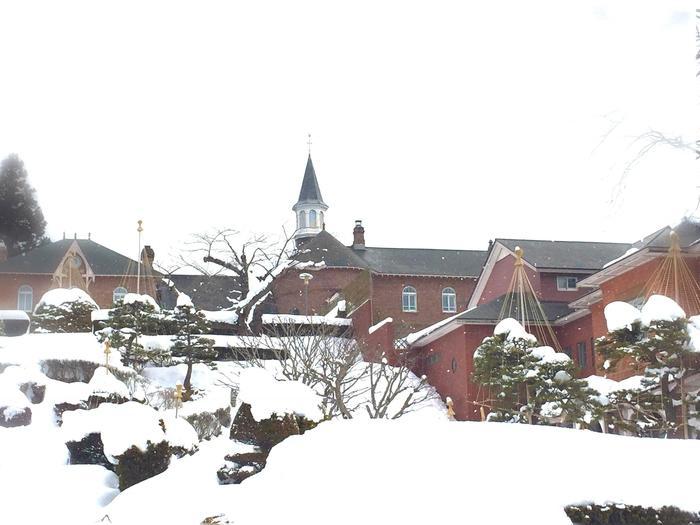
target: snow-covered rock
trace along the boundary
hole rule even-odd
[[[311,421],[319,421],[323,418],[323,414],[319,406],[320,402],[318,395],[306,385],[298,381],[278,381],[268,372],[261,368],[248,368],[241,372],[239,380],[239,400],[250,405],[252,414],[256,421],[267,419],[274,414],[280,415],[287,414],[296,414],[302,416]]]
[[[630,329],[634,323],[641,321],[641,312],[635,307],[628,303],[620,301],[615,301],[606,305],[604,309],[604,314],[606,319],[608,331],[611,332],[623,329]]]

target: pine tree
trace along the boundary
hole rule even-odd
[[[54,333],[67,333],[90,332],[92,331],[91,313],[99,308],[94,302],[79,301],[68,301],[59,305],[51,304],[40,304],[32,316],[32,331]]]
[[[44,235],[46,224],[42,211],[37,201],[34,188],[30,186],[27,179],[28,175],[23,163],[16,154],[12,154],[0,163],[0,240],[4,241],[10,256],[26,252],[47,241]]]
[[[176,330],[175,341],[172,350],[173,357],[181,358],[187,366],[187,370],[183,383],[185,400],[190,399],[193,393],[191,381],[193,367],[194,363],[209,363],[217,357],[217,352],[213,348],[213,340],[201,336],[211,331],[211,325],[202,312],[197,310],[186,295],[181,294],[176,307],[170,319]]]
[[[694,406],[698,399],[696,392],[682,392],[681,383],[691,373],[699,373],[696,362],[689,347],[688,320],[682,317],[671,320],[650,320],[646,326],[637,320],[626,327],[615,330],[599,340],[597,349],[605,359],[608,370],[614,370],[625,357],[643,371],[640,389],[616,391],[611,397],[609,415],[617,428],[643,436],[677,436],[681,426],[688,424],[689,412],[695,412]]]
[[[156,334],[162,317],[151,302],[135,300],[126,301],[122,300],[109,312],[109,317],[105,324],[105,328],[96,333],[101,341],[109,340],[111,346],[121,351],[123,364],[141,371],[149,362],[158,365],[166,364],[169,360],[169,353],[163,350],[146,348],[140,341],[140,337],[144,334]]]
[[[506,326],[517,326],[513,331],[501,330],[499,325],[494,336],[485,339],[475,352],[473,380],[487,389],[485,404],[490,410],[488,420],[537,424],[574,423],[584,425],[598,417],[599,410],[594,391],[587,386],[586,382],[576,378],[578,371],[573,361],[565,354],[555,352],[552,348],[539,346],[535,338],[528,334],[514,320],[509,319]]]

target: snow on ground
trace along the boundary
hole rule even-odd
[[[375,523],[399,523],[403,525],[441,523],[571,525],[562,508],[569,504],[595,502],[603,504],[610,502],[651,506],[673,505],[697,511],[698,501],[693,474],[700,469],[700,441],[645,439],[599,434],[588,431],[501,423],[438,422],[403,419],[394,421],[358,420],[324,422],[302,436],[292,436],[272,450],[266,469],[239,485],[217,486],[213,474],[227,445],[221,438],[207,450],[179,461],[163,474],[124,491],[104,510],[114,525],[140,523],[197,524],[205,517],[222,514],[237,525],[277,523],[313,525]],[[664,464],[685,466],[674,473],[674,483],[654,483],[647,458],[664,457]],[[568,460],[582,449],[592,461],[585,465]],[[187,498],[172,498],[178,487],[188,487]],[[165,505],[152,505],[153,501],[167,501]]]

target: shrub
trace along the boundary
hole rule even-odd
[[[220,435],[224,429],[228,429],[231,424],[231,420],[230,409],[226,408],[221,408],[213,412],[203,412],[189,415],[183,418],[193,426],[200,440],[206,440]]]
[[[41,372],[48,377],[55,380],[69,383],[76,382],[81,382],[88,383],[91,379],[95,371],[100,365],[93,362],[81,360],[71,360],[49,359],[41,362]]]
[[[258,446],[262,450],[267,451],[291,435],[299,435],[300,431],[297,419],[294,414],[285,414],[280,417],[274,414],[269,418],[261,421],[256,421],[252,414],[250,405],[244,402],[239,409],[234,420],[230,435],[231,438],[241,442]]]
[[[573,524],[580,525],[687,525],[700,522],[700,514],[680,510],[676,507],[665,506],[659,509],[637,506],[615,505],[583,505],[565,507],[565,511]]]
[[[78,441],[73,441],[65,442],[69,452],[69,464],[85,464],[100,465],[110,470],[114,471],[115,467],[107,458],[104,453],[104,447],[100,433],[90,433],[82,439]]]
[[[32,331],[56,333],[92,332],[91,313],[99,308],[86,292],[78,289],[54,289],[46,293],[39,302],[32,317]]]

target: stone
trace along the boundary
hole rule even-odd
[[[31,423],[32,415],[31,409],[28,406],[18,410],[4,406],[0,406],[0,426],[5,427],[11,427],[26,426]]]
[[[33,382],[28,382],[20,385],[20,389],[32,404],[38,404],[43,402],[45,395],[46,385]]]

